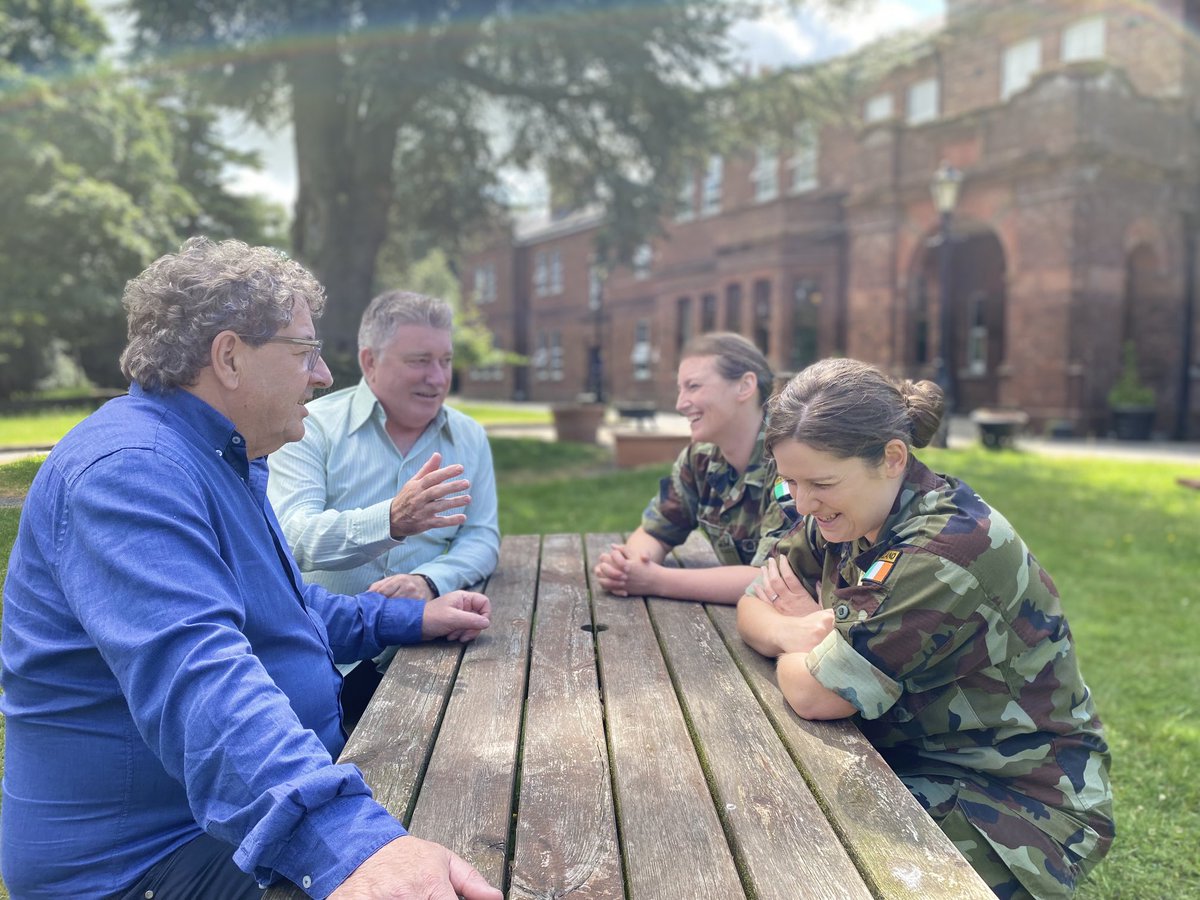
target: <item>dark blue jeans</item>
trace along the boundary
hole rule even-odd
[[[258,887],[255,878],[240,869],[232,862],[234,848],[205,834],[184,845],[155,865],[128,890],[116,896],[121,900],[261,900],[265,890]]]

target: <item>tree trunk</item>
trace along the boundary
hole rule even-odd
[[[325,341],[329,358],[343,360],[356,354],[358,322],[373,292],[377,257],[387,235],[388,217],[394,192],[393,163],[399,118],[394,107],[364,100],[350,70],[333,54],[295,62],[289,68],[297,160],[298,193],[293,228],[293,245],[297,258],[317,275],[327,291],[328,303],[318,330]]]

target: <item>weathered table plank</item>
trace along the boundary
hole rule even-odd
[[[467,646],[409,827],[414,835],[443,844],[474,865],[491,884],[502,884],[506,874],[513,794],[538,567],[538,538],[534,536],[504,537],[500,556],[507,561],[491,578],[486,589],[492,604],[492,623],[488,630]]]
[[[650,611],[690,726],[699,744],[742,871],[748,875],[757,898],[781,900],[871,898],[871,894],[733,660],[701,604],[668,600],[651,600]]]
[[[592,623],[580,538],[576,535],[557,535],[544,538],[526,709],[519,806],[509,898],[553,898],[570,896],[582,900],[624,900],[624,890],[597,673]]]
[[[850,719],[814,723],[800,718],[787,706],[778,687],[773,664],[744,643],[736,631],[736,608],[708,605],[708,613],[800,769],[805,774],[827,817],[851,852],[864,877],[880,898],[903,898],[995,898],[991,892],[949,840],[916,801]],[[675,551],[676,558],[690,568],[717,564],[711,546],[694,532],[687,543]]]
[[[493,606],[493,627],[464,649],[440,642],[409,647],[397,655],[340,760],[359,764],[380,801],[417,834],[456,850],[513,899],[578,897],[590,900],[657,900],[669,897],[777,900],[852,898],[992,898],[983,883],[850,721],[807,722],[790,711],[776,685],[773,663],[744,645],[737,634],[735,608],[675,601],[615,598],[592,584],[589,562],[620,538],[616,535],[505,537],[497,572],[486,587]],[[692,568],[716,564],[709,544],[695,535],[672,555],[675,562]],[[291,886],[267,892],[271,900],[304,896]]]
[[[593,588],[593,601],[601,676],[622,845],[630,900],[657,900],[670,897],[733,899],[745,895],[670,679],[649,622],[645,603],[638,599],[619,598]],[[620,537],[616,535],[588,535],[586,545],[589,560],[595,559]]]

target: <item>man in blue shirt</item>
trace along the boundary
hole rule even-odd
[[[340,594],[354,594],[366,590],[430,599],[446,591],[470,587],[490,575],[497,563],[499,544],[497,497],[490,446],[484,429],[468,416],[444,404],[451,382],[453,357],[452,308],[442,299],[405,291],[389,291],[375,298],[364,311],[359,330],[359,362],[364,376],[359,384],[318,398],[309,405],[304,438],[271,454],[269,496],[304,577]],[[342,701],[348,717],[357,717],[381,677],[375,667],[363,664],[347,679]],[[378,658],[382,671],[394,650]]]
[[[271,249],[195,238],[129,282],[125,294],[130,339],[121,360],[132,389],[81,423],[51,452],[29,491],[4,588],[2,659],[6,736],[0,864],[12,897],[258,898],[267,882],[285,876],[314,897],[501,897],[470,866],[446,849],[412,836],[373,799],[357,768],[333,763],[344,744],[336,662],[372,657],[387,645],[443,635],[469,639],[489,625],[490,607],[485,596],[461,590],[433,601],[390,599],[374,592],[346,598],[302,581],[266,497],[266,454],[303,435],[306,399],[331,381],[312,322],[324,309],[323,290],[306,270]]]

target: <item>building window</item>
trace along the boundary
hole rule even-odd
[[[770,349],[771,315],[771,281],[764,279],[754,281],[753,290],[754,341],[764,355],[768,354]]]
[[[929,78],[915,83],[909,87],[907,98],[907,120],[909,125],[917,125],[937,119],[940,112],[939,108],[940,98],[939,83],[936,78]]]
[[[549,294],[560,294],[563,290],[563,273],[561,253],[559,249],[555,248],[549,252]]]
[[[601,308],[603,295],[604,281],[603,271],[600,266],[593,263],[589,266],[588,281],[588,309],[594,312]]]
[[[534,253],[534,270],[533,279],[534,295],[539,297],[548,294],[549,276],[549,264],[547,251],[539,250]]]
[[[1001,98],[1006,99],[1029,85],[1041,65],[1041,39],[1034,37],[1010,46],[1004,50],[1001,94]]]
[[[650,339],[651,335],[650,322],[644,319],[638,321],[635,326],[635,333],[631,359],[634,381],[646,381],[651,379],[654,354]]]
[[[969,326],[967,336],[966,361],[968,375],[984,376],[988,371],[987,356],[988,331],[986,321],[986,294],[980,290],[971,294],[968,301]]]
[[[495,266],[492,262],[477,266],[474,270],[474,299],[477,304],[485,304],[494,302],[497,297],[497,287]]]
[[[690,341],[693,335],[692,302],[691,297],[684,296],[677,299],[677,310],[676,345],[677,354],[681,352],[683,347]]]
[[[692,220],[696,214],[695,169],[689,165],[684,171],[676,200],[675,220],[679,222],[686,222]]]
[[[811,279],[803,278],[796,281],[793,286],[792,336],[789,366],[794,371],[798,371],[818,360],[818,345],[819,325],[818,316],[821,299],[821,294],[818,283]]]
[[[817,185],[818,136],[816,127],[810,122],[803,122],[795,128],[795,149],[788,161],[788,167],[790,171],[790,192],[795,194],[814,189]]]
[[[721,209],[722,197],[723,161],[719,155],[712,155],[709,160],[706,169],[703,187],[701,213],[706,216],[719,213]]]
[[[701,296],[701,320],[700,327],[701,333],[708,333],[716,330],[717,326],[717,298],[715,294],[708,293]]]
[[[499,361],[488,364],[474,366],[469,369],[469,377],[476,382],[496,382],[504,379],[504,363]],[[501,351],[502,347],[499,337],[493,335],[492,346],[497,351]]]
[[[537,347],[532,357],[532,362],[535,373],[535,378],[539,381],[561,381],[563,377],[563,357],[561,339],[561,333],[556,331],[538,333]]]
[[[563,287],[563,274],[561,253],[558,248],[536,251],[534,255],[534,296],[543,296],[562,293]]]
[[[651,247],[648,243],[643,243],[636,248],[633,254],[632,261],[632,266],[634,277],[639,280],[643,280],[649,277],[653,261],[653,251]]]
[[[1105,53],[1105,21],[1103,16],[1095,16],[1074,23],[1065,29],[1062,36],[1061,56],[1064,63],[1086,60],[1104,59]]]
[[[737,284],[729,284],[726,289],[725,329],[732,332],[740,333],[741,327],[741,286]]]
[[[864,114],[865,122],[871,123],[892,118],[894,114],[893,96],[889,93],[883,93],[871,97],[865,105]]]
[[[756,202],[767,202],[777,198],[779,191],[778,176],[779,164],[778,153],[771,149],[759,148],[756,152],[756,162],[752,175],[754,185]]]

